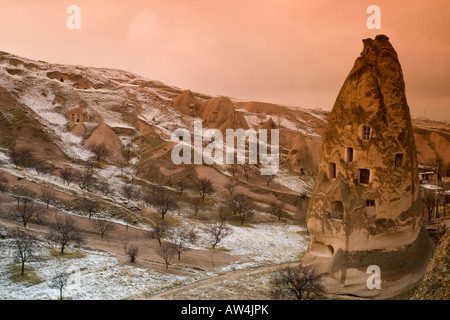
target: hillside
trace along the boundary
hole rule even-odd
[[[29,263],[42,280],[35,288],[4,278],[1,287],[15,286],[17,295],[0,291],[0,298],[16,299],[24,296],[57,299],[56,291],[49,290],[44,282],[61,266],[72,265],[85,279],[84,290],[73,288],[67,292],[72,299],[95,298],[121,299],[145,298],[204,279],[211,279],[236,270],[250,270],[247,276],[254,280],[259,279],[258,269],[299,262],[310,240],[304,224],[309,195],[313,187],[328,112],[253,101],[243,101],[227,97],[215,97],[174,87],[121,70],[53,64],[15,56],[5,52],[0,52],[0,221],[2,258],[0,272],[5,272],[12,263],[13,245],[9,233],[16,228],[23,229],[24,218],[17,213],[22,199],[29,199],[39,207],[40,214],[33,215],[26,229],[37,238],[37,246],[45,260]],[[171,159],[171,151],[175,143],[170,139],[174,129],[183,128],[192,132],[195,120],[201,120],[205,129],[279,129],[280,139],[280,169],[276,176],[269,178],[260,175],[260,166],[199,165],[191,164],[174,165]],[[449,160],[450,124],[416,118],[413,123],[420,164],[428,164],[438,155]],[[174,258],[167,269],[158,251],[158,241],[148,237],[148,232],[164,221],[178,231],[184,228],[195,231],[196,239],[188,242],[180,260]],[[82,247],[70,246],[68,251],[80,255],[78,259],[54,257],[55,244],[48,241],[52,226],[57,220],[69,216],[74,218],[77,227],[86,237]],[[209,229],[223,217],[218,213],[224,213],[232,233],[212,249]],[[114,223],[115,229],[103,237],[98,229],[97,220],[106,220]],[[215,191],[207,193],[201,202],[198,185],[209,178]],[[161,215],[160,194],[168,195],[176,204]],[[140,253],[136,263],[129,262],[127,248],[132,244],[140,248]],[[110,281],[111,291],[95,291],[102,276]],[[253,287],[237,289],[233,297],[252,296]],[[83,204],[89,200],[98,204],[95,210],[88,211]],[[46,201],[45,191],[52,190],[52,197]],[[238,209],[233,206],[239,199],[243,201]],[[258,298],[270,293],[258,291]],[[137,285],[144,276],[145,284]],[[229,286],[222,289],[229,295]]]

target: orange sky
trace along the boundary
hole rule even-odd
[[[413,116],[426,116],[430,118],[450,120],[450,62],[450,41],[449,28],[450,1],[446,0],[383,0],[379,1],[353,0],[154,0],[0,0],[0,50],[29,58],[51,62],[123,69],[185,89],[212,95],[224,95],[247,100],[255,100],[315,108],[331,109],[342,85],[356,58],[362,50],[362,39],[381,33],[388,35],[399,56],[405,77],[408,102]],[[370,30],[366,28],[367,8],[372,3],[381,7],[381,30]],[[81,8],[81,30],[70,30],[66,28],[67,6],[75,4]]]

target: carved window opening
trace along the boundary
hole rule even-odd
[[[366,207],[375,207],[375,200],[366,200]]]
[[[370,180],[370,170],[368,169],[360,169],[359,172],[359,182],[362,184],[369,184]]]
[[[395,168],[399,168],[403,167],[404,155],[402,154],[396,154],[395,157]]]
[[[329,213],[330,213],[331,218],[341,220],[343,219],[344,211],[343,203],[340,201],[335,201],[331,203],[331,208]]]
[[[328,164],[329,178],[332,179],[336,178],[336,164],[332,162]]]
[[[351,163],[352,162],[354,161],[354,149],[352,148],[347,148],[346,154],[347,162]]]

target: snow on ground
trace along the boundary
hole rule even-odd
[[[281,172],[281,171],[274,177],[273,182],[286,187],[292,190],[301,194],[305,192],[309,193],[312,190],[313,186],[313,182],[311,181],[306,181],[303,179],[299,179],[298,175],[292,174],[290,174],[286,172]]]
[[[277,264],[289,262],[298,261],[300,256],[305,252],[309,243],[309,237],[304,235],[305,229],[297,225],[277,224],[255,224],[250,227],[228,226],[233,230],[232,234],[222,240],[215,248],[227,249],[226,252],[233,255],[241,255],[244,259],[249,259],[252,261],[239,262],[233,263],[222,268],[220,271],[224,272],[255,267],[270,264]],[[197,237],[195,248],[206,250],[210,248],[212,244],[205,228],[197,224],[195,230]]]
[[[36,270],[38,276],[43,279],[41,283],[30,285],[14,282],[9,279],[9,266],[15,264],[13,257],[15,248],[11,240],[0,240],[0,285],[0,300],[46,300],[59,298],[59,290],[49,287],[50,279],[58,273],[65,271],[70,274],[67,286],[63,291],[64,299],[83,300],[113,300],[138,298],[177,286],[200,280],[208,276],[208,274],[197,272],[192,277],[186,276],[179,276],[151,271],[142,268],[120,265],[117,259],[113,256],[104,252],[81,249],[76,250],[84,253],[84,257],[76,258],[67,258],[55,257],[50,254],[50,247],[41,243],[38,245],[40,261],[27,262],[25,266]]]

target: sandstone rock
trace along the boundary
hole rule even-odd
[[[364,48],[343,85],[330,115],[324,136],[319,165],[319,169],[307,216],[307,224],[311,237],[311,242],[304,260],[305,265],[315,266],[326,278],[325,284],[328,291],[335,294],[382,298],[395,295],[416,285],[422,278],[431,255],[431,243],[424,229],[422,221],[417,156],[402,71],[397,54],[386,36],[380,35],[373,39],[363,39]],[[381,269],[381,289],[371,289],[367,288],[368,268],[373,264]]]
[[[450,229],[448,229],[441,239],[435,253],[434,257],[429,265],[423,281],[420,286],[416,291],[411,299],[414,300],[450,300]]]
[[[185,115],[194,117],[199,116],[199,105],[194,96],[190,90],[185,90],[184,92],[173,100],[172,107],[180,112]]]
[[[292,147],[288,153],[286,161],[290,170],[302,174],[312,176],[316,175],[318,160],[319,160],[321,140],[317,138],[306,137],[305,135],[301,134],[297,134],[293,141]]]
[[[94,145],[104,144],[107,149],[108,149],[110,158],[112,161],[119,162],[123,160],[122,149],[122,143],[117,135],[106,123],[102,122],[92,133],[89,138],[85,142],[85,147],[88,149]]]
[[[206,127],[212,128],[216,128],[222,131],[226,129],[234,129],[238,128],[249,129],[248,125],[245,119],[240,112],[237,112],[232,102],[229,98],[225,97],[217,97],[205,101],[200,108],[200,113],[202,118],[205,122]]]

